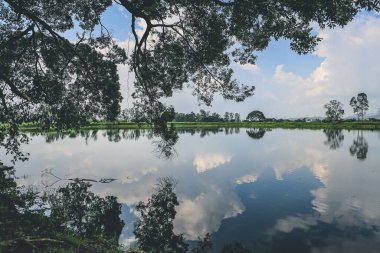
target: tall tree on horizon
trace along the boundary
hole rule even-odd
[[[326,114],[327,120],[332,121],[340,121],[342,118],[344,114],[343,105],[342,103],[336,100],[331,100],[330,102],[324,105],[324,107],[326,110]]]
[[[367,95],[364,93],[359,93],[356,98],[354,97],[351,98],[350,103],[351,107],[353,108],[353,112],[357,115],[358,119],[364,120],[364,118],[365,114],[369,107],[368,102]]]

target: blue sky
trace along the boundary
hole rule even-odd
[[[262,110],[267,117],[283,117],[324,116],[325,110],[322,106],[334,98],[342,102],[347,116],[352,115],[352,110],[349,105],[350,98],[363,91],[368,94],[370,108],[368,113],[376,113],[380,107],[380,63],[380,50],[378,42],[380,38],[380,15],[376,14],[360,13],[347,27],[330,30],[314,30],[323,40],[317,47],[314,53],[306,55],[299,55],[290,50],[289,44],[286,40],[272,41],[266,50],[258,53],[257,66],[241,66],[236,64],[232,65],[237,79],[247,84],[256,85],[256,91],[254,96],[241,103],[237,103],[223,100],[219,95],[215,97],[212,107],[198,106],[197,100],[191,95],[191,91],[186,89],[177,93],[165,102],[174,105],[178,112],[198,112],[201,108],[209,111],[221,113],[228,111],[240,113],[243,118],[252,110]],[[120,45],[126,48],[132,45],[130,34],[130,14],[118,6],[112,6],[103,15],[103,23],[111,32]],[[131,98],[126,99],[133,89],[133,74],[128,73],[128,66],[120,66],[119,71],[124,99],[121,107],[125,108],[131,105]]]

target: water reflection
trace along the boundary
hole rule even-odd
[[[326,145],[330,147],[330,149],[334,150],[341,147],[344,137],[343,130],[339,129],[324,129],[323,131],[325,134],[327,138],[327,140],[323,143]]]
[[[25,152],[22,151],[21,146],[22,144],[26,144],[30,141],[27,135],[19,132],[16,126],[14,127],[7,128],[2,124],[0,122],[0,150],[5,150],[6,155],[8,155],[11,159],[12,163],[16,162],[17,161],[26,161],[29,154]]]
[[[63,140],[67,138],[76,138],[80,137],[86,140],[86,142],[91,140],[96,141],[100,135],[107,138],[108,141],[113,142],[119,142],[122,140],[137,140],[141,138],[145,138],[151,140],[156,137],[155,132],[151,129],[110,129],[106,130],[76,130],[64,132],[45,132],[31,133],[31,136],[44,136],[47,143],[51,143],[57,141]],[[185,128],[173,129],[176,133],[181,134],[185,134],[198,135],[202,138],[209,136],[224,133],[225,135],[240,134],[240,128],[222,128],[214,127],[212,128]]]
[[[47,191],[42,194],[30,187],[16,185],[15,168],[0,164],[0,243],[0,252],[46,252],[79,250],[81,252],[99,252],[118,249],[118,241],[124,222],[119,218],[121,211],[121,205],[117,202],[117,198],[113,196],[102,198],[90,191],[91,184],[82,180],[74,180],[66,185],[55,190]]]
[[[63,181],[85,182],[100,183],[110,183],[115,181],[118,179],[112,178],[102,178],[98,180],[97,179],[79,178],[68,178],[67,176],[61,177],[60,177],[55,174],[54,175],[53,169],[49,168],[51,169],[44,169],[41,173],[41,182],[44,187],[47,188],[51,187],[58,183],[62,183],[62,180]],[[64,183],[66,183],[67,182],[63,182]]]
[[[276,178],[273,170],[266,171],[253,183],[248,183],[237,185],[236,190],[244,205],[246,211],[233,218],[224,219],[218,231],[211,236],[216,245],[223,245],[223,242],[231,243],[238,241],[247,246],[254,249],[254,252],[307,252],[308,247],[306,241],[304,246],[300,241],[294,243],[294,238],[278,238],[277,234],[283,237],[284,233],[278,233],[283,227],[278,225],[280,218],[295,214],[303,214],[314,213],[313,207],[311,203],[313,199],[312,190],[317,189],[323,185],[308,169],[303,169],[295,172],[285,174],[283,180],[279,181]],[[242,230],[250,232],[245,233],[241,233]]]
[[[262,128],[258,128],[256,129],[252,129],[246,130],[247,135],[251,138],[254,139],[259,139],[263,138],[264,134],[265,136],[266,130]]]
[[[101,131],[101,135],[111,142],[119,142],[122,140],[137,140],[141,138],[145,138],[152,141],[154,152],[159,158],[172,158],[176,153],[175,146],[178,140],[178,134],[185,134],[190,133],[192,136],[197,134],[202,138],[207,136],[214,135],[224,132],[226,135],[239,134],[241,129],[237,128],[195,128],[197,129],[189,128],[177,129],[169,127],[164,131],[155,132],[155,129],[110,129]],[[98,138],[99,130],[72,130],[74,131],[60,132],[45,132],[31,133],[31,137],[40,135],[45,137],[47,143],[50,143],[63,140],[66,138],[76,138],[80,137],[84,139],[87,145],[89,141],[96,141]]]
[[[368,149],[369,147],[367,142],[363,135],[363,131],[358,131],[357,134],[356,138],[353,140],[353,144],[351,146],[349,150],[351,155],[354,156],[356,156],[358,160],[363,160],[367,158]]]
[[[240,130],[239,128],[223,128],[213,127],[208,129],[206,128],[192,128],[176,129],[172,127],[166,127],[162,129],[114,129],[102,130],[101,135],[107,137],[108,141],[113,142],[119,142],[122,140],[137,140],[140,138],[146,138],[153,141],[152,142],[156,155],[161,158],[172,158],[176,153],[175,146],[179,139],[178,134],[184,134],[189,133],[192,135],[198,134],[201,138],[223,132],[227,135],[235,134],[239,134]],[[28,133],[21,133],[17,127],[6,128],[2,125],[0,125],[0,150],[5,150],[6,154],[12,158],[12,162],[21,161],[25,161],[29,158],[29,153],[23,151],[22,147],[29,143],[30,139],[37,136],[44,136],[46,140],[46,143],[51,143],[69,138],[74,139],[80,137],[85,139],[86,143],[90,141],[97,141],[99,130],[80,130],[58,131],[48,131],[42,132],[36,131]]]
[[[365,131],[360,134],[371,148],[367,150],[367,158],[359,162],[348,157],[351,143],[342,141],[333,152],[325,144],[326,132],[305,130],[274,130],[253,142],[244,129],[239,133],[221,128],[213,131],[195,130],[182,130],[180,138],[175,145],[179,155],[171,160],[161,160],[151,154],[151,139],[145,129],[140,132],[125,131],[134,138],[127,139],[123,137],[123,131],[117,131],[121,138],[118,142],[109,141],[109,136],[114,135],[113,131],[91,131],[73,138],[66,137],[47,144],[44,136],[35,136],[27,149],[32,154],[29,163],[18,164],[18,175],[29,174],[28,178],[18,178],[17,183],[39,185],[41,181],[41,168],[54,168],[54,174],[60,178],[67,179],[84,178],[98,181],[104,178],[118,179],[109,184],[94,183],[91,189],[102,198],[108,195],[116,196],[123,205],[122,217],[126,224],[120,238],[120,243],[136,242],[132,224],[136,219],[136,207],[140,201],[147,202],[155,192],[157,178],[174,177],[179,181],[175,190],[179,204],[175,209],[177,213],[173,223],[173,234],[178,235],[182,234],[186,240],[197,241],[199,236],[202,240],[209,234],[214,251],[222,251],[225,243],[230,243],[229,249],[237,242],[255,252],[354,252],[359,249],[364,252],[377,252],[380,247],[380,204],[378,200],[380,179],[379,162],[380,141],[377,137],[378,133]],[[332,134],[339,141],[341,135],[349,135],[347,131]],[[63,186],[71,181],[63,180],[54,186]]]
[[[232,157],[232,154],[214,153],[208,154],[197,154],[195,158],[194,159],[194,166],[195,166],[198,173],[203,173],[205,172],[216,168],[231,161]]]
[[[159,157],[168,158],[172,157],[175,152],[174,146],[178,140],[178,136],[176,131],[172,128],[166,128],[165,131],[161,131],[157,132],[153,129],[110,129],[102,131],[102,136],[107,137],[108,141],[117,143],[123,140],[137,140],[142,137],[146,138],[149,140],[153,140],[152,144],[155,148],[155,151]],[[98,130],[78,130],[80,131],[61,132],[57,132],[37,133],[46,137],[46,142],[49,143],[56,141],[65,139],[66,137],[71,138],[83,137],[87,144],[89,140],[96,141],[98,138]]]

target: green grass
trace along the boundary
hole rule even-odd
[[[220,127],[229,128],[271,128],[294,129],[335,129],[358,130],[380,130],[380,121],[354,121],[332,122],[302,122],[285,121],[281,122],[169,122],[168,125],[179,129],[186,129],[193,128],[191,129],[204,128],[216,128]],[[151,129],[152,125],[144,123],[140,124],[121,121],[112,122],[100,121],[98,122],[92,122],[79,128],[82,130],[119,129]],[[30,132],[39,131],[38,125],[29,123],[21,125],[20,130],[26,132]],[[64,131],[67,132],[73,131],[75,129],[69,129]]]
[[[13,240],[5,241],[0,242],[0,252],[30,252],[53,253],[75,253],[79,252],[84,253],[100,252],[117,253],[124,253],[125,251],[122,246],[118,245],[103,238],[99,238],[87,239],[81,237],[74,234],[66,235],[55,235],[54,239],[50,238],[21,238]]]
[[[348,122],[339,122],[335,123],[331,122],[291,122],[285,121],[287,122],[171,122],[167,125],[170,126],[181,129],[192,128],[215,128],[220,127],[243,128],[272,128],[295,129],[343,129],[352,130],[356,129],[363,130],[380,130],[380,121]],[[86,129],[134,129],[139,128],[137,124],[132,123],[118,122],[112,123],[106,122],[108,123],[96,122],[98,123],[93,123],[81,128]],[[151,128],[151,126],[147,124],[142,124],[140,128],[147,129]]]

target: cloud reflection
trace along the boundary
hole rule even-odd
[[[308,230],[310,226],[314,225],[318,224],[317,223],[314,216],[306,215],[300,215],[296,216],[289,216],[283,219],[281,219],[277,220],[275,225],[274,228],[278,231],[284,232],[287,233],[291,232],[295,229],[299,229]]]
[[[257,180],[258,176],[256,175],[252,175],[248,174],[246,175],[245,175],[239,178],[235,181],[237,185],[238,184],[253,183]]]
[[[209,189],[209,191],[201,194],[194,199],[187,199],[183,200],[177,210],[177,216],[174,223],[176,233],[184,233],[187,239],[195,240],[199,237],[203,237],[208,233],[216,232],[219,228],[223,219],[237,216],[237,215],[243,213],[245,208],[240,199],[234,191],[226,191],[225,189],[221,189],[214,186]]]
[[[227,154],[215,153],[211,153],[209,154],[197,154],[194,159],[193,165],[195,166],[197,172],[199,173],[203,173],[207,171],[211,170],[231,161],[232,157],[232,155]]]
[[[273,187],[281,184],[292,185],[296,182],[300,182],[299,187],[306,186],[311,183],[300,178],[292,178],[289,183],[287,175],[302,170],[308,170],[310,175],[322,183],[316,188],[297,188],[295,192],[305,190],[309,197],[303,204],[311,207],[305,212],[298,211],[297,206],[289,212],[281,215],[277,212],[271,224],[259,231],[264,233],[271,229],[273,237],[281,233],[290,234],[296,231],[306,231],[323,223],[343,230],[354,227],[369,229],[373,226],[380,227],[380,202],[376,200],[380,194],[380,173],[378,169],[379,158],[376,154],[380,148],[380,143],[376,133],[363,132],[371,148],[365,161],[359,161],[348,153],[350,142],[342,142],[342,148],[331,151],[324,143],[325,135],[322,131],[274,130],[258,141],[253,142],[243,130],[240,134],[225,136],[221,133],[200,138],[199,136],[182,135],[176,147],[179,156],[172,160],[159,160],[151,152],[151,142],[145,136],[137,140],[123,139],[116,143],[108,141],[107,137],[98,133],[98,140],[86,142],[81,137],[69,138],[46,144],[42,137],[35,137],[27,148],[31,155],[30,162],[16,165],[18,176],[26,174],[31,176],[21,181],[36,184],[41,181],[40,172],[46,168],[53,168],[55,173],[62,178],[66,176],[95,179],[106,178],[114,178],[119,179],[111,184],[94,184],[93,191],[101,196],[110,195],[118,196],[120,202],[132,206],[151,197],[157,178],[171,176],[178,179],[177,193],[180,204],[175,224],[175,232],[184,233],[188,239],[195,239],[199,236],[219,230],[224,219],[228,218],[232,221],[249,208],[237,192],[237,188],[258,184],[263,174],[268,171],[275,172],[274,179],[267,192],[273,192]],[[251,201],[261,197],[256,191],[250,191],[246,197]],[[123,238],[128,242],[129,235]],[[258,210],[253,209],[252,215]]]

